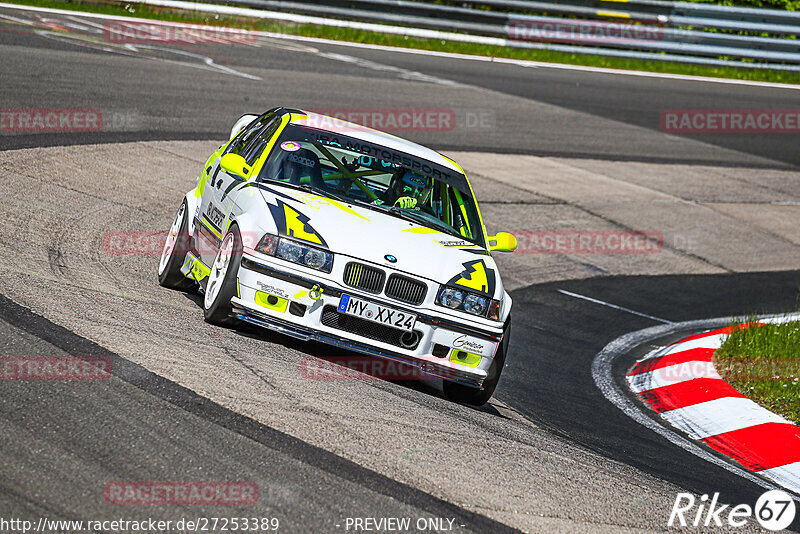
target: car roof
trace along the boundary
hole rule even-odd
[[[321,130],[344,134],[355,139],[383,146],[427,160],[462,174],[463,170],[451,160],[436,151],[421,145],[393,135],[341,119],[330,116],[302,110],[291,110],[293,114],[291,120],[292,124],[311,127]]]

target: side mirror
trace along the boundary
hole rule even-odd
[[[506,232],[500,232],[495,236],[489,236],[489,251],[508,252],[514,252],[517,248],[517,240],[514,235]]]
[[[227,173],[244,180],[248,180],[251,169],[246,163],[244,159],[241,155],[230,153],[223,155],[220,161],[220,167]]]

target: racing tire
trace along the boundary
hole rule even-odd
[[[448,381],[443,381],[443,390],[447,399],[456,403],[465,404],[476,406],[482,406],[491,398],[496,388],[503,370],[504,365],[510,339],[511,327],[511,318],[509,314],[505,327],[502,340],[488,371],[487,376],[481,388],[476,388]]]
[[[232,317],[231,299],[237,294],[237,277],[242,259],[242,239],[238,226],[234,223],[224,236],[212,265],[205,291],[203,303],[205,321],[217,325],[232,325],[237,323],[236,319]]]
[[[180,270],[185,260],[191,238],[188,233],[188,209],[185,199],[180,206],[167,236],[158,265],[158,280],[160,285],[167,288],[185,291],[193,289],[196,285],[195,281],[185,277]]]

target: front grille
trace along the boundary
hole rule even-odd
[[[413,279],[397,274],[392,274],[388,280],[385,291],[386,295],[409,304],[418,305],[422,303],[425,297],[427,290],[427,286],[423,283]]]
[[[415,350],[418,346],[423,334],[418,331],[409,332],[338,312],[337,307],[327,304],[323,309],[322,318],[322,324],[328,327],[352,333],[364,337],[389,344],[409,350]]]
[[[359,263],[351,262],[345,266],[344,273],[344,283],[349,286],[374,293],[380,293],[383,287],[385,278],[385,274],[382,270]]]

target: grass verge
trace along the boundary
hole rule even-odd
[[[237,27],[256,28],[262,31],[351,42],[484,56],[619,69],[746,80],[796,84],[800,83],[800,73],[785,72],[774,70],[696,65],[673,62],[627,59],[585,54],[576,54],[542,50],[522,49],[443,40],[414,38],[406,36],[327,26],[304,25],[241,17],[211,16],[205,13],[179,10],[104,0],[10,0],[16,4],[122,16],[131,16],[161,20],[202,24],[221,24]]]
[[[714,356],[714,362],[722,377],[736,389],[767,409],[779,414],[796,423],[800,423],[800,320],[781,324],[769,324],[747,328],[734,327],[730,336]]]

